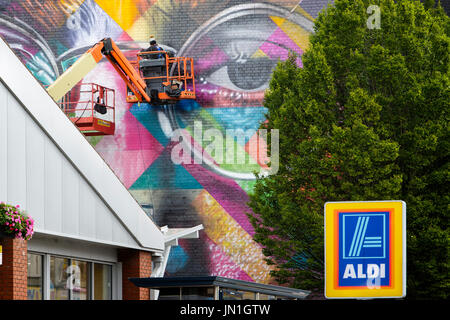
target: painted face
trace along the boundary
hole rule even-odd
[[[254,184],[254,172],[265,166],[265,159],[256,158],[251,149],[256,142],[261,149],[266,148],[256,135],[267,111],[263,106],[264,92],[268,87],[272,72],[278,61],[286,59],[290,50],[298,55],[297,65],[302,66],[301,56],[308,46],[308,38],[313,29],[312,18],[297,6],[299,0],[277,0],[261,3],[250,1],[201,0],[197,1],[141,0],[117,1],[89,0],[45,1],[31,0],[0,0],[0,33],[39,81],[47,85],[51,83],[83,53],[102,38],[111,37],[130,60],[134,60],[139,49],[148,48],[148,40],[153,34],[158,40],[158,45],[172,47],[177,56],[194,57],[197,101],[183,101],[175,105],[154,107],[146,104],[129,105],[125,100],[126,89],[123,82],[105,58],[82,82],[93,82],[116,90],[116,132],[114,136],[96,137],[90,142],[144,208],[152,206],[154,223],[174,227],[189,227],[202,223],[205,228],[198,239],[180,240],[180,246],[172,248],[166,271],[169,275],[210,274],[265,283],[270,281],[270,267],[265,263],[261,248],[252,238],[254,231],[246,215],[248,195]],[[187,145],[187,153],[201,152],[209,160],[190,164],[174,164],[171,157],[174,147],[173,134],[180,131],[191,140]],[[222,150],[208,150],[213,135],[222,136]],[[326,4],[327,0],[315,0],[313,5]],[[244,163],[236,161],[240,154],[244,155]],[[234,130],[241,130],[242,136],[233,135]]]
[[[264,120],[265,109],[263,105],[264,92],[268,87],[272,71],[278,60],[286,60],[290,51],[298,55],[297,64],[302,67],[301,56],[308,44],[308,36],[312,30],[312,22],[301,15],[270,4],[252,4],[233,6],[217,14],[195,30],[179,50],[178,55],[193,57],[195,62],[196,86],[197,98],[195,104],[185,100],[175,108],[166,108],[159,117],[161,125],[168,134],[179,128],[186,128],[191,134],[196,124],[200,124],[203,132],[213,129],[219,130],[222,134],[224,141],[235,140],[234,147],[237,153],[249,153],[250,145],[256,142],[256,131]],[[227,178],[249,180],[254,179],[253,171],[258,171],[263,161],[254,161],[250,157],[242,162],[225,159],[230,150],[221,150],[219,157],[212,155],[216,163],[203,161],[204,167]],[[229,133],[235,130],[241,130],[242,137],[227,137],[227,129]],[[205,148],[205,141],[199,142]]]

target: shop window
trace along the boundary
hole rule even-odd
[[[70,296],[69,289],[71,286],[70,282],[71,282],[73,278],[69,277],[68,268],[70,266],[69,259],[51,256],[50,259],[50,300],[69,300]]]
[[[260,294],[259,296],[259,300],[284,300],[286,299],[282,297],[278,297],[273,295]]]
[[[182,295],[182,300],[214,300],[214,287],[184,287],[181,289]]]
[[[89,286],[88,288],[89,280],[89,266],[88,262],[75,260],[71,260],[71,265],[67,268],[66,272],[68,275],[68,281],[67,279],[68,288],[70,291],[70,300],[89,300]]]
[[[181,295],[181,291],[180,287],[176,287],[172,288],[164,288],[160,289],[159,296],[159,300],[182,300],[180,299]]]
[[[42,255],[33,254],[29,253],[27,256],[27,296],[28,300],[43,300],[43,259]]]
[[[254,292],[253,292],[238,290],[224,288],[220,288],[219,291],[219,299],[222,300],[255,300],[256,296]]]
[[[112,266],[108,265],[94,263],[94,300],[108,300],[112,299]]]
[[[92,299],[99,300],[112,300],[112,288],[113,270],[112,265],[97,263],[62,257],[29,253],[28,256],[28,300],[42,300],[45,295],[51,300],[88,300]],[[49,258],[49,264],[44,264],[44,259],[45,255]],[[49,279],[46,278],[49,273]],[[44,283],[49,286],[45,287]]]

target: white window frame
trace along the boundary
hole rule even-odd
[[[43,278],[43,283],[42,294],[43,300],[50,300],[50,257],[54,256],[53,257],[69,259],[69,261],[76,260],[89,263],[88,300],[93,300],[94,294],[94,269],[93,265],[94,263],[111,266],[111,300],[116,300],[122,298],[121,291],[121,283],[122,279],[121,274],[122,272],[121,263],[115,263],[97,260],[74,257],[64,255],[56,254],[45,253],[37,251],[33,251],[29,250],[28,253],[42,256],[42,266],[43,270],[42,274]],[[72,295],[69,292],[69,301]]]

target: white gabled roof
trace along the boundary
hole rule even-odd
[[[26,112],[21,111],[27,119],[23,120],[26,132],[26,123],[43,131],[48,145],[56,150],[52,153],[61,153],[64,160],[69,169],[64,169],[77,179],[81,179],[77,186],[84,184],[90,187],[97,207],[91,214],[100,215],[93,234],[99,234],[107,239],[105,243],[113,244],[122,242],[114,237],[114,230],[124,230],[127,235],[122,235],[126,247],[130,240],[125,241],[127,237],[134,239],[135,243],[129,247],[138,247],[152,251],[164,251],[164,237],[160,230],[146,214],[141,207],[101,157],[77,128],[72,123],[40,84],[23,64],[7,44],[0,37],[0,79],[9,92],[4,94],[12,94]],[[71,233],[71,222],[61,222],[61,226],[47,227],[47,220],[45,224],[38,224],[36,232],[71,237],[75,237],[78,229]],[[109,225],[103,226],[102,222],[105,217],[109,217]],[[83,212],[84,206],[81,199],[78,211]],[[0,125],[9,126],[5,119],[0,120]],[[83,224],[85,220],[82,214],[79,223]],[[18,193],[17,185],[12,193]],[[84,238],[96,240],[88,235]],[[6,192],[2,195],[0,191],[0,197],[5,197]],[[9,134],[5,128],[4,135]],[[32,217],[34,212],[28,212]],[[2,163],[0,158],[0,168]]]

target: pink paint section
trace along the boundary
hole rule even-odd
[[[120,132],[120,128],[122,125],[121,120],[125,113],[129,109],[131,105],[126,102],[126,86],[125,82],[121,79],[117,72],[107,59],[102,59],[93,70],[86,75],[83,79],[83,83],[95,83],[100,85],[115,90],[115,114],[116,132]]]
[[[97,144],[96,149],[127,188],[129,188],[161,154],[164,148],[129,111],[126,111],[121,122],[122,125],[117,129],[114,136],[106,136]]]
[[[213,66],[221,65],[225,63],[230,58],[219,48],[217,47],[213,49],[211,53],[204,57],[200,58],[195,61],[195,69],[197,72],[201,72],[209,69]]]
[[[249,198],[245,191],[233,180],[222,177],[206,169],[202,166],[198,164],[183,164],[184,168],[199,182],[236,222],[248,233],[253,236],[255,232],[254,229],[245,213],[252,211],[246,204],[249,200]]]
[[[128,33],[124,31],[125,32],[123,32],[114,40],[117,41],[125,41],[130,42],[134,41],[128,34]]]
[[[210,266],[210,275],[217,276],[225,277],[235,279],[249,281],[255,281],[244,271],[222,251],[220,247],[218,246],[210,239],[205,235],[201,239],[206,245],[209,251],[211,263]]]
[[[267,156],[267,146],[266,141],[260,137],[259,137],[257,133],[255,133],[250,139],[245,146],[245,150],[262,168],[267,169],[270,167],[266,164],[270,162],[270,157]]]
[[[284,47],[292,50],[298,54],[299,55],[303,55],[303,51],[281,28],[277,28],[274,32],[267,40],[269,42],[273,42],[280,45],[284,46]]]
[[[275,32],[261,45],[260,50],[264,52],[268,56],[273,59],[277,59],[278,58],[285,61],[288,57],[288,53],[289,53],[288,49],[294,51],[299,56],[303,55],[303,50],[292,40],[286,34],[281,28],[277,28]],[[297,58],[297,65],[302,68],[302,62],[300,58]]]
[[[146,150],[135,150],[125,151],[119,152],[115,150],[101,150],[103,151],[98,151],[101,156],[114,172],[124,185],[128,189],[140,176],[150,165],[154,161],[154,157]]]
[[[105,58],[106,63],[99,64],[90,75],[95,74],[98,78],[98,74],[102,74],[101,81],[94,78],[91,82],[101,83],[104,86],[115,89],[115,98],[116,106],[115,119],[116,127],[114,136],[106,136],[102,138],[95,147],[97,151],[116,174],[123,184],[128,188],[134,183],[162,152],[163,147],[133,115],[129,110],[131,104],[126,102],[126,87],[124,83],[110,63]]]
[[[127,49],[122,51],[128,60],[132,62],[137,60],[137,55],[142,48],[142,47],[139,46],[141,45],[136,43],[136,45],[130,47],[134,49]],[[127,32],[124,31],[115,39],[116,43],[120,47],[121,42],[130,43],[135,43],[134,39],[129,36]],[[143,47],[147,48],[149,45],[148,41],[147,43],[142,43]],[[120,79],[119,75],[117,77]]]
[[[163,147],[137,119],[133,115],[130,111],[127,111],[122,119],[122,123],[125,127],[125,135],[124,132],[116,138],[121,140],[121,146],[125,146],[124,149],[127,150],[149,150],[154,155],[159,156],[163,149]]]

